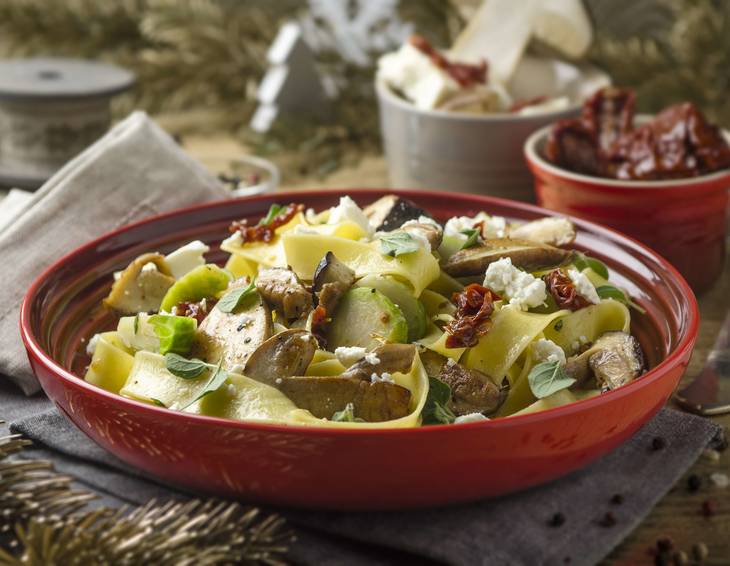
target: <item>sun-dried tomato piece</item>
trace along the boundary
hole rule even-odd
[[[561,269],[555,269],[543,277],[547,290],[554,299],[559,308],[575,311],[590,305],[591,303],[579,294],[572,281]]]
[[[609,152],[617,141],[632,130],[635,105],[635,94],[632,90],[613,87],[606,87],[593,94],[584,104],[580,120],[586,128],[594,133],[598,152]]]
[[[331,319],[327,314],[326,309],[320,304],[313,310],[311,325],[311,334],[314,335],[322,349],[326,349],[326,328]]]
[[[491,327],[491,322],[489,318],[494,310],[494,301],[500,299],[497,295],[487,288],[475,283],[467,286],[463,291],[453,294],[452,300],[456,304],[457,308],[452,321],[448,323],[444,329],[447,334],[446,346],[450,348],[473,347],[478,343],[480,337],[485,335]]]
[[[233,221],[229,227],[229,233],[233,234],[239,233],[241,237],[242,243],[262,241],[261,242],[269,243],[275,236],[275,230],[279,227],[287,223],[299,212],[304,211],[304,204],[299,204],[291,203],[274,217],[267,221],[264,217],[254,226],[248,226],[248,220]]]
[[[174,313],[178,316],[184,316],[196,319],[198,324],[202,323],[206,316],[210,312],[217,302],[217,299],[212,298],[208,298],[197,302],[189,302],[185,301],[180,303],[174,307]]]
[[[434,65],[441,69],[463,88],[467,88],[477,84],[486,84],[487,80],[487,62],[483,60],[477,65],[472,64],[451,62],[428,42],[423,36],[413,34],[410,39],[410,44],[430,58]]]

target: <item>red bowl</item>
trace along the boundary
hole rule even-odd
[[[538,204],[552,210],[579,217],[611,227],[632,236],[654,249],[670,261],[686,278],[695,291],[700,293],[709,289],[722,272],[725,255],[725,240],[730,182],[730,170],[692,178],[663,181],[623,181],[578,174],[553,165],[542,156],[551,125],[536,132],[527,139],[524,150],[528,165],[533,174],[535,190]]]
[[[609,264],[614,282],[626,288],[648,313],[634,318],[633,329],[645,349],[652,370],[629,385],[594,398],[539,413],[469,424],[382,430],[338,430],[240,422],[175,412],[120,397],[85,382],[81,377],[87,360],[83,342],[96,331],[112,326],[114,321],[97,306],[110,287],[114,273],[143,251],[156,250],[165,253],[197,237],[211,244],[214,260],[224,259],[217,247],[232,219],[262,217],[273,201],[298,202],[319,209],[336,204],[338,196],[334,191],[299,191],[202,205],[172,212],[121,228],[77,249],[54,264],[31,285],[21,308],[21,331],[32,366],[45,391],[63,413],[94,441],[126,462],[170,484],[202,492],[289,506],[340,509],[397,509],[445,504],[495,496],[549,481],[589,463],[626,441],[665,404],[686,368],[698,329],[697,303],[687,283],[665,260],[635,241],[597,225],[578,220],[576,246]],[[517,220],[528,220],[551,214],[539,207],[493,198],[447,193],[397,191],[443,218],[485,211]],[[391,191],[365,190],[348,192],[363,205]]]

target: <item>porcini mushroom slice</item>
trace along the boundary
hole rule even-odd
[[[303,375],[311,362],[317,348],[317,340],[308,332],[301,329],[290,329],[274,335],[261,344],[251,355],[245,365],[243,371],[244,375],[258,381],[274,386],[278,378],[287,377],[295,375]]]
[[[407,220],[416,220],[421,216],[431,217],[428,212],[420,208],[411,201],[394,195],[386,195],[364,208],[363,211],[370,221],[370,223],[380,231],[391,231],[401,227]]]
[[[572,251],[530,241],[505,238],[484,240],[483,245],[460,250],[450,257],[442,266],[448,274],[457,277],[483,275],[490,264],[504,257],[509,257],[513,265],[527,271],[537,271],[569,263],[573,256]]]
[[[332,418],[335,412],[345,409],[348,403],[352,403],[355,417],[370,422],[381,422],[401,418],[409,413],[411,394],[408,389],[394,383],[381,381],[373,382],[338,376],[328,377],[283,377],[278,385],[279,389],[299,407],[309,411],[317,418]]]
[[[158,310],[167,291],[175,282],[167,265],[164,256],[158,253],[146,253],[135,259],[128,267],[123,270],[118,278],[114,283],[109,294],[104,300],[105,305],[124,314],[135,314],[141,312],[150,312]],[[147,269],[148,265],[153,267]]]
[[[372,355],[361,359],[351,366],[343,373],[342,377],[351,378],[369,381],[373,374],[379,375],[397,373],[406,373],[410,371],[416,351],[415,346],[411,344],[386,344],[373,350],[372,353],[378,360],[374,363],[368,361],[368,357],[372,359]]]
[[[401,229],[405,232],[418,235],[425,238],[429,243],[432,250],[438,249],[441,244],[443,235],[443,230],[439,227],[432,224],[416,222],[414,223],[408,223],[407,225],[403,225]]]
[[[293,320],[308,314],[313,305],[312,293],[307,290],[292,270],[285,268],[276,267],[260,269],[256,281],[256,288],[265,300],[288,320]]]
[[[324,285],[330,283],[341,283],[349,288],[355,281],[355,272],[337,258],[333,252],[328,251],[319,263],[313,275],[313,290],[316,292],[322,291]]]
[[[202,359],[209,363],[217,363],[222,359],[224,368],[231,369],[237,366],[244,366],[255,350],[273,334],[273,324],[270,310],[268,306],[257,293],[249,299],[235,313],[226,313],[214,307],[199,326],[194,341],[192,356]]]
[[[569,358],[566,364],[566,372],[582,386],[601,388],[614,389],[631,381],[641,375],[645,367],[644,356],[638,340],[630,334],[618,331],[604,333],[588,350],[579,355]]]
[[[452,397],[449,405],[453,412],[458,416],[477,412],[489,414],[498,409],[505,397],[499,387],[484,373],[474,369],[469,369],[458,363],[430,350],[424,350],[420,356],[428,375],[441,380],[451,388]]]
[[[546,217],[517,226],[509,228],[509,237],[515,239],[520,239],[555,246],[564,246],[573,242],[576,236],[576,232],[574,224],[566,218],[558,217]]]

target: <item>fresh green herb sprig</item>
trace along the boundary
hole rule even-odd
[[[576,268],[580,271],[582,271],[587,268],[591,269],[597,274],[606,279],[610,278],[607,266],[599,260],[588,256],[580,252],[578,252],[573,263]]]
[[[568,375],[564,367],[558,360],[550,362],[545,362],[538,364],[533,367],[528,375],[528,383],[533,394],[536,398],[541,399],[553,394],[574,384],[576,380]]]
[[[451,398],[451,389],[449,385],[438,379],[433,377],[429,377],[429,389],[426,401],[422,413],[422,419],[423,425],[450,424],[454,422],[456,417],[448,405]]]
[[[480,229],[465,229],[460,233],[468,237],[460,249],[467,249],[476,246],[478,243],[480,235]]]
[[[273,203],[268,210],[267,215],[258,222],[257,226],[262,226],[270,224],[274,219],[283,212],[286,208],[285,206],[277,203]]]
[[[216,308],[225,313],[232,313],[243,303],[246,298],[252,295],[256,292],[255,280],[254,278],[247,287],[238,287],[228,292],[220,299],[216,305]]]
[[[418,251],[421,247],[414,237],[406,232],[393,232],[383,235],[380,240],[381,253],[391,257],[396,257]]]
[[[210,364],[198,359],[188,359],[173,353],[169,353],[165,355],[166,367],[168,371],[174,375],[183,379],[193,379],[198,377],[206,370],[211,370],[211,375],[201,391],[199,395],[181,409],[185,409],[194,403],[207,395],[216,391],[224,384],[228,377],[227,371],[222,368],[222,360],[216,365]]]
[[[348,403],[343,410],[335,412],[330,420],[334,422],[365,422],[364,419],[360,418],[354,416],[354,406],[352,403]]]

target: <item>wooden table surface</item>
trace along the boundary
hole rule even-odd
[[[719,462],[704,455],[654,508],[642,524],[602,562],[607,565],[633,565],[654,564],[654,558],[650,552],[659,538],[670,537],[676,549],[686,552],[692,565],[692,546],[703,542],[710,551],[703,565],[730,566],[730,487],[724,489],[716,486],[709,480],[709,474],[716,472],[730,473],[730,449],[720,453]],[[700,330],[694,353],[682,383],[687,383],[700,371],[713,344],[726,313],[730,308],[730,260],[729,256],[723,275],[711,290],[698,298],[701,312]],[[357,166],[339,170],[325,179],[304,178],[291,182],[284,181],[282,188],[326,188],[338,189],[376,187],[388,187],[387,169],[382,158],[374,156],[363,159]],[[216,172],[225,171],[231,158],[246,152],[245,147],[225,136],[186,136],[183,143],[185,148]],[[702,481],[700,489],[692,494],[687,488],[687,478],[692,474],[698,475]],[[702,503],[711,500],[717,509],[714,516],[707,518],[702,515]],[[726,427],[730,427],[730,414],[712,419]]]

